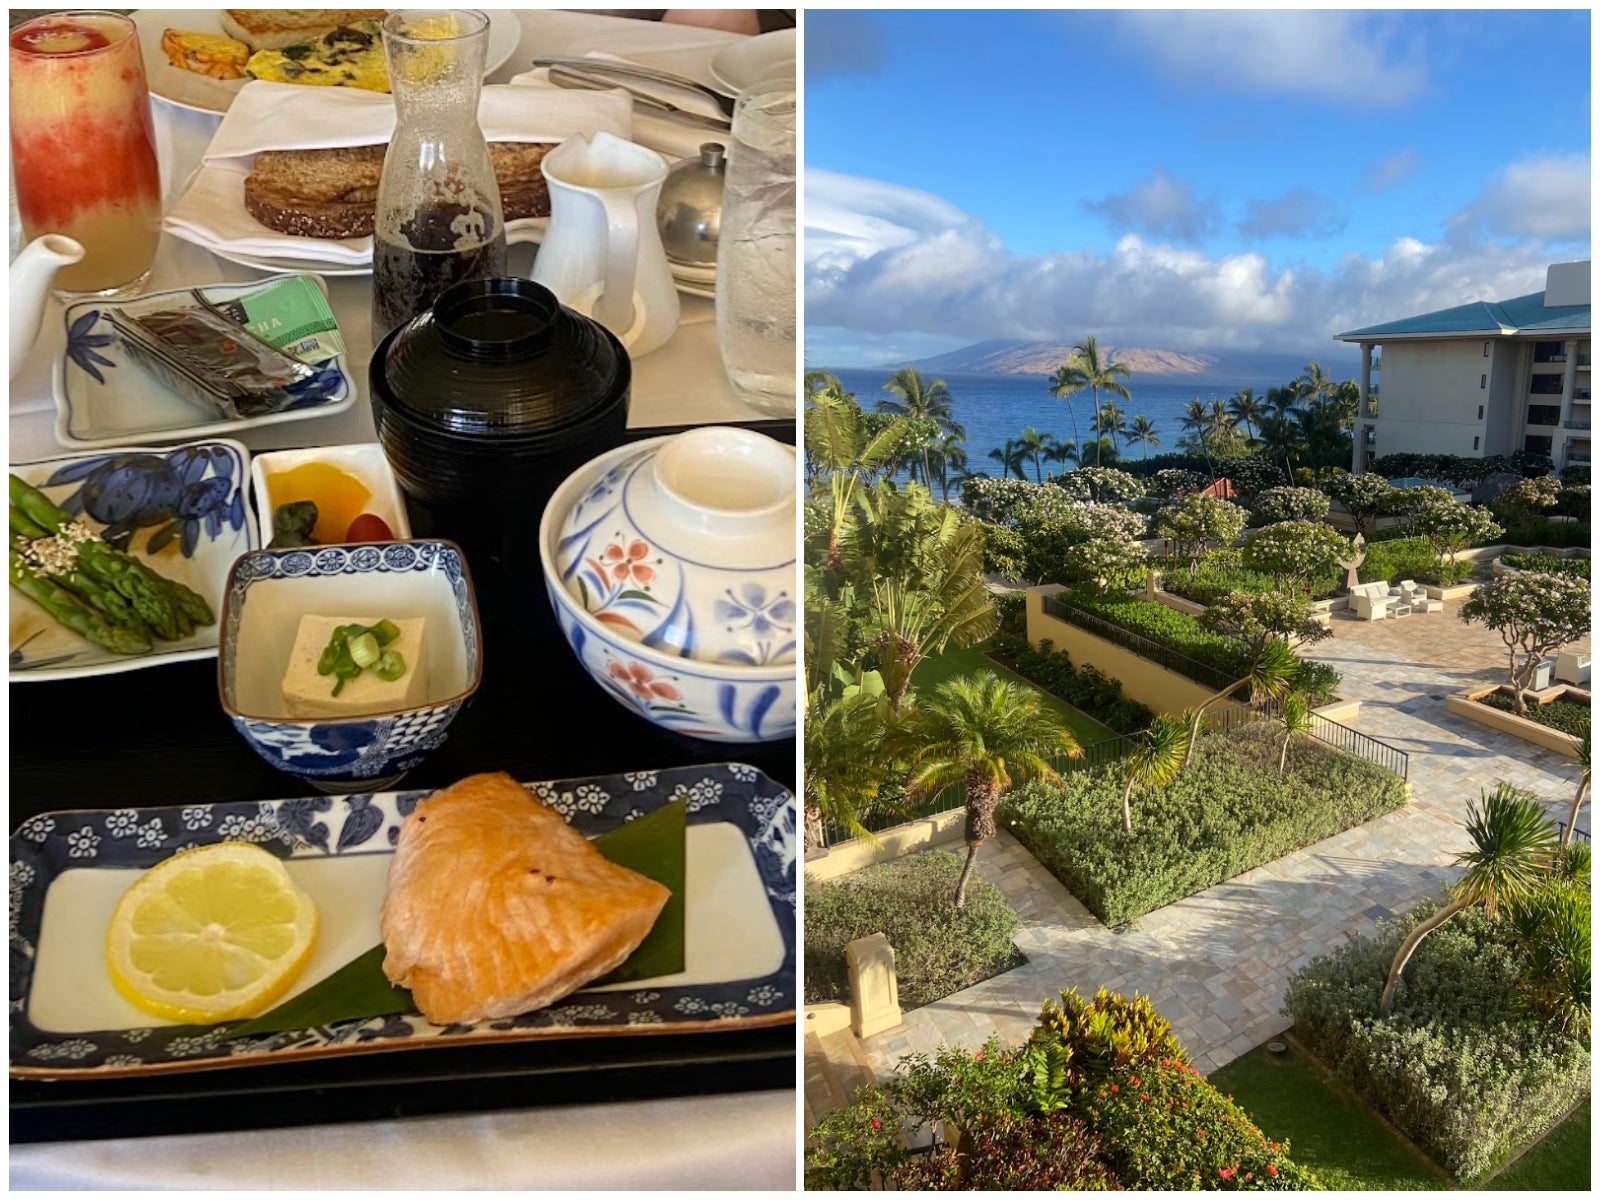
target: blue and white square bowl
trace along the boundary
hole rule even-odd
[[[479,687],[482,673],[481,628],[471,578],[459,546],[441,539],[255,551],[239,557],[230,574],[224,598],[218,684],[223,710],[254,751],[273,766],[328,792],[374,791],[399,778],[444,741],[449,725]],[[281,685],[300,618],[309,614],[338,617],[425,618],[424,647],[429,660],[430,700],[421,706],[349,718],[296,718],[284,716]]]

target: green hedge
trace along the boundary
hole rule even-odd
[[[1030,784],[1013,792],[1002,808],[1000,821],[1082,902],[1107,925],[1117,925],[1399,807],[1406,802],[1406,784],[1395,774],[1306,737],[1291,747],[1287,776],[1277,773],[1282,735],[1276,722],[1265,720],[1202,736],[1193,764],[1157,795],[1136,789],[1133,799],[1133,833],[1125,832],[1120,818],[1123,777],[1117,767],[1069,774],[1059,785]]]
[[[1529,702],[1525,713],[1519,715],[1540,724],[1580,738],[1589,734],[1591,729],[1591,706],[1576,700],[1558,699],[1545,703]],[[1481,697],[1478,702],[1502,712],[1515,713],[1513,697],[1502,690]]]
[[[1465,1182],[1477,1179],[1549,1129],[1590,1090],[1590,1052],[1585,1044],[1541,1024],[1519,999],[1517,984],[1526,964],[1506,920],[1492,921],[1476,910],[1457,915],[1423,940],[1407,965],[1393,1012],[1383,1020],[1375,1012],[1394,952],[1405,934],[1436,906],[1430,903],[1317,959],[1290,979],[1284,1010],[1294,1017],[1296,1034],[1335,1075],[1369,1101],[1427,1153]]]
[[[1134,732],[1148,727],[1154,718],[1152,710],[1143,704],[1122,695],[1122,683],[1089,664],[1075,666],[1066,652],[1054,650],[1048,638],[1037,647],[1029,645],[1026,636],[1002,632],[991,640],[988,651],[991,656],[1031,682],[1093,717],[1117,733]]]
[[[1243,568],[1238,550],[1223,549],[1206,552],[1192,578],[1182,566],[1163,573],[1163,589],[1197,603],[1211,605],[1234,589],[1257,594],[1278,591],[1278,585],[1271,575]],[[1369,542],[1357,576],[1362,583],[1384,582],[1396,583],[1403,579],[1436,584],[1442,582],[1432,554],[1424,539],[1401,536]],[[1309,582],[1314,600],[1328,598],[1344,593],[1345,573],[1342,569],[1313,576]],[[1466,564],[1461,564],[1461,574],[1465,575]]]
[[[1573,522],[1546,520],[1534,520],[1506,526],[1503,534],[1493,540],[1490,544],[1501,543],[1525,546],[1545,546],[1561,548],[1576,546],[1591,546],[1591,525],[1587,522]]]
[[[919,1007],[1025,962],[1012,943],[1021,922],[999,891],[975,875],[968,885],[965,909],[956,910],[953,899],[963,860],[945,851],[930,851],[867,867],[837,881],[805,888],[805,996],[807,1003],[850,1002],[845,947],[852,940],[878,932],[884,933],[895,950],[900,1002],[904,1010]]]
[[[1587,580],[1591,579],[1591,563],[1589,559],[1570,559],[1544,554],[1504,554],[1501,560],[1504,565],[1514,570],[1523,570],[1570,576]]]
[[[1092,588],[1080,587],[1061,594],[1060,600],[1224,674],[1230,681],[1244,677],[1252,665],[1247,648],[1240,641],[1203,629],[1196,618],[1159,603],[1117,591],[1101,593]],[[1324,703],[1335,695],[1342,676],[1325,663],[1307,661],[1302,685],[1314,705]]]

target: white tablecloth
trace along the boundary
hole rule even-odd
[[[669,344],[636,361],[629,425],[641,427],[762,419],[763,415],[734,397],[721,366],[712,301],[681,294],[680,328]],[[646,21],[555,11],[519,11],[524,34],[515,54],[489,77],[497,84],[527,70],[535,55],[575,55],[597,50],[712,81],[704,65],[716,50],[738,37],[717,31]],[[10,388],[10,462],[28,461],[64,452],[54,437],[55,410],[50,387],[50,365],[62,349],[64,334],[58,304],[51,300],[35,352]],[[171,203],[197,165],[221,118],[155,102],[157,141],[167,202]],[[370,407],[364,394],[352,408],[341,415],[247,430],[237,437],[253,451],[310,445],[370,441],[374,436]],[[262,273],[222,261],[196,246],[164,234],[149,290],[259,279]],[[365,388],[365,364],[371,353],[370,276],[328,279],[332,305]],[[507,267],[514,273],[530,274],[533,250],[527,246],[512,246]]]
[[[692,1189],[793,1190],[796,1174],[796,1094],[786,1090],[617,1104],[540,1109],[328,1127],[18,1146],[10,1151],[10,1184],[14,1189]],[[732,397],[720,365],[712,303],[684,296],[682,328],[667,346],[637,361],[630,424],[640,426],[756,419],[759,415]],[[655,55],[680,72],[698,49],[706,59],[733,36],[712,31],[584,14],[543,11],[519,13],[524,32],[518,51],[490,80],[499,83],[524,70],[533,55],[579,54],[598,49],[646,63]],[[59,314],[46,314],[46,336],[11,388],[10,462],[45,457],[61,451],[54,438],[48,366],[61,343]],[[218,119],[156,104],[158,139],[169,200],[199,161]],[[373,423],[365,399],[340,416],[246,431],[239,438],[253,449],[372,440]],[[166,237],[158,258],[152,289],[257,278],[260,274],[221,262],[203,250]],[[330,279],[333,305],[357,363],[370,355],[369,279]],[[527,271],[528,250],[512,248],[511,268]]]

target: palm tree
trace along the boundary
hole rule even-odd
[[[1270,388],[1267,395],[1267,405],[1273,415],[1282,418],[1288,417],[1298,405],[1300,398],[1298,388],[1294,385]]]
[[[1073,391],[1089,388],[1093,393],[1096,422],[1096,466],[1100,465],[1101,407],[1100,394],[1102,389],[1125,400],[1131,400],[1131,392],[1120,380],[1128,376],[1129,370],[1124,364],[1116,362],[1102,364],[1095,336],[1090,334],[1073,347],[1073,357],[1065,366],[1058,369],[1058,381],[1064,372],[1068,380],[1075,384]]]
[[[1235,423],[1244,425],[1251,443],[1255,441],[1255,426],[1259,424],[1265,414],[1265,408],[1261,400],[1255,396],[1252,388],[1245,387],[1238,390],[1227,403],[1228,413]]]
[[[1213,694],[1190,714],[1190,734],[1184,762],[1185,768],[1192,762],[1199,740],[1201,724],[1206,710],[1246,688],[1251,704],[1267,699],[1278,699],[1290,691],[1298,676],[1301,664],[1284,640],[1275,638],[1268,641],[1253,661],[1248,674]]]
[[[1046,449],[1044,453],[1045,461],[1053,463],[1071,463],[1074,467],[1080,464],[1080,451],[1077,443],[1069,439],[1063,440],[1052,437],[1050,445]]]
[[[1213,399],[1205,408],[1206,420],[1216,443],[1225,443],[1231,441],[1231,436],[1234,432],[1234,422],[1225,400]]]
[[[1202,446],[1206,446],[1206,439],[1210,426],[1209,414],[1203,402],[1196,398],[1186,403],[1181,425],[1185,431],[1193,434]]]
[[[1590,786],[1590,735],[1586,731],[1579,746],[1578,763],[1581,770],[1577,791],[1574,797],[1566,826],[1561,836],[1561,845],[1564,850],[1572,843],[1576,823],[1581,811],[1582,805]]]
[[[963,909],[978,847],[995,834],[994,813],[1002,797],[1015,784],[1035,779],[1056,783],[1060,777],[1048,759],[1055,756],[1081,757],[1082,749],[1056,712],[1043,706],[1038,691],[981,670],[973,675],[948,679],[923,698],[896,732],[895,745],[911,766],[906,788],[909,797],[920,797],[959,782],[965,784],[967,858],[956,889],[955,908]]]
[[[965,429],[954,419],[951,407],[953,399],[943,379],[924,380],[917,367],[907,366],[902,368],[882,387],[892,396],[878,400],[876,407],[877,412],[930,420],[936,423],[944,434],[965,437]],[[929,455],[924,447],[922,466],[924,479],[931,479]]]
[[[987,455],[1001,464],[1003,468],[1002,478],[1008,478],[1014,470],[1017,478],[1025,480],[1023,465],[1027,453],[1025,448],[1009,438],[1003,448],[992,448]]]
[[[1189,741],[1188,729],[1183,721],[1162,713],[1147,728],[1131,753],[1124,759],[1125,787],[1122,799],[1122,809],[1125,831],[1132,833],[1131,796],[1135,786],[1166,787],[1180,774],[1184,765]]]
[[[1073,427],[1073,442],[1075,446],[1079,441],[1079,434],[1075,414],[1071,401],[1072,396],[1083,390],[1085,384],[1072,365],[1068,363],[1059,365],[1048,386],[1050,392],[1053,397],[1066,402]]]
[[[1281,456],[1289,480],[1293,481],[1292,456],[1300,447],[1299,425],[1290,416],[1274,413],[1263,417],[1261,424],[1261,444],[1264,452],[1270,460],[1276,460]]]
[[[1037,482],[1042,482],[1042,471],[1041,460],[1048,447],[1049,434],[1042,435],[1030,425],[1022,431],[1017,443],[1019,449],[1032,458],[1035,468]]]
[[[1457,913],[1481,904],[1492,920],[1501,904],[1513,905],[1531,898],[1549,873],[1557,843],[1556,830],[1534,796],[1503,781],[1468,812],[1467,829],[1474,848],[1456,855],[1465,870],[1451,889],[1449,902],[1417,925],[1400,944],[1392,963],[1378,1008],[1380,1018],[1390,1015],[1401,973],[1423,938]]]
[[[1099,424],[1102,434],[1110,436],[1113,448],[1117,448],[1118,438],[1126,438],[1128,431],[1127,417],[1114,400],[1107,400],[1100,408]]]
[[[1280,757],[1280,776],[1286,775],[1287,757],[1291,743],[1296,737],[1310,734],[1315,726],[1310,704],[1303,694],[1293,691],[1284,697],[1279,708],[1278,719],[1283,731],[1283,742]]]
[[[1303,399],[1314,402],[1319,401],[1326,396],[1333,385],[1326,371],[1316,359],[1307,365],[1304,372],[1296,382],[1296,387]]]
[[[946,433],[941,440],[934,443],[929,450],[930,460],[939,477],[942,500],[947,504],[950,483],[953,476],[957,479],[967,466],[968,458],[963,437]]]
[[[1127,435],[1129,445],[1140,444],[1144,446],[1143,458],[1148,459],[1149,447],[1160,447],[1157,426],[1149,419],[1141,414],[1134,418]]]

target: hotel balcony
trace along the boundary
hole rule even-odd
[[[1564,423],[1564,427],[1569,430],[1576,430],[1587,431],[1591,429],[1591,423],[1589,419],[1570,419]]]

